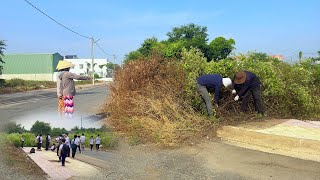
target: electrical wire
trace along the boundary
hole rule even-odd
[[[105,53],[106,55],[111,56],[112,56],[112,55],[108,53],[97,43],[95,43],[101,51]]]
[[[23,0],[26,2],[31,6],[37,10],[50,19],[64,28],[70,31],[71,32],[72,32],[84,38],[91,39],[90,37],[83,35],[67,27],[61,23],[51,17],[38,8],[27,0]]]

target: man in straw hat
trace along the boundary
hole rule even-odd
[[[234,100],[237,101],[242,98],[241,111],[242,112],[246,112],[248,107],[251,96],[252,94],[255,105],[255,108],[258,113],[259,116],[263,117],[265,112],[262,105],[261,98],[261,91],[260,86],[261,88],[261,83],[258,77],[254,74],[248,71],[240,71],[235,74],[233,81],[233,85],[234,89],[231,93],[236,94]]]
[[[58,72],[59,70],[58,76],[58,80],[60,80],[59,91],[58,96],[61,95],[63,96],[64,108],[64,113],[66,117],[72,117],[74,112],[74,102],[73,97],[75,96],[76,92],[74,81],[74,79],[81,80],[89,80],[90,78],[86,76],[83,76],[79,75],[69,72],[70,68],[75,66],[71,62],[60,60],[57,66]]]
[[[220,91],[223,84],[226,87],[230,86],[232,83],[231,79],[229,78],[221,78],[223,77],[217,74],[204,74],[206,75],[199,76],[197,79],[197,89],[201,96],[206,106],[207,112],[209,116],[213,116],[213,112],[211,100],[209,93],[210,92],[214,90],[214,95],[215,105],[217,108],[219,103]]]

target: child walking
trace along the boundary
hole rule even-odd
[[[24,136],[22,134],[21,141],[21,148],[24,148]]]
[[[90,147],[91,151],[92,151],[94,143],[94,140],[92,135],[90,138]]]
[[[100,138],[99,133],[96,139],[96,150],[99,151],[100,143]]]

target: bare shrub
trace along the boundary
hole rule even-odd
[[[188,100],[184,98],[185,92],[184,92],[186,81],[185,73],[175,61],[157,56],[154,56],[147,60],[141,60],[129,62],[123,69],[117,72],[114,83],[110,88],[110,93],[105,110],[110,114],[109,121],[119,130],[124,132],[136,134],[144,141],[154,142],[166,145],[170,145],[182,142],[191,138],[201,135],[206,132],[201,130],[210,125],[209,121],[205,120],[194,111]]]

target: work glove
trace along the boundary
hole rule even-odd
[[[239,100],[239,96],[237,96],[239,95],[235,96],[234,101],[238,101]]]
[[[236,90],[234,88],[232,91],[232,94],[236,94]]]

